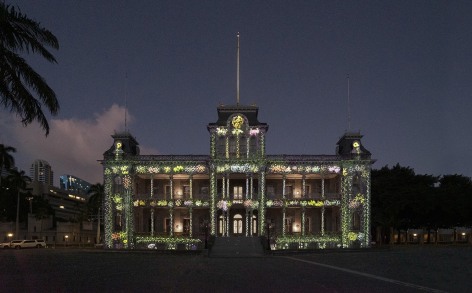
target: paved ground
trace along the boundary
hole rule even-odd
[[[351,252],[340,251],[244,258],[207,257],[199,255],[168,255],[151,252],[136,252],[75,249],[54,249],[0,250],[0,292],[398,292],[422,292],[427,291],[472,292],[472,246],[412,246],[389,249],[376,249]]]

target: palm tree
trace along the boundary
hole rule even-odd
[[[40,23],[29,18],[18,9],[4,3],[0,3],[0,104],[12,112],[16,113],[22,120],[23,125],[27,125],[37,120],[48,136],[49,132],[49,125],[46,117],[42,110],[42,104],[46,107],[52,115],[56,115],[59,109],[59,104],[57,100],[55,92],[51,89],[42,77],[31,67],[25,61],[18,53],[37,53],[52,63],[57,63],[55,57],[46,49],[46,45],[55,49],[59,48],[58,40],[51,32],[40,25]],[[37,98],[31,93],[33,92],[37,93]]]
[[[6,146],[2,144],[0,144],[0,190],[1,188],[1,184],[2,176],[4,168],[7,170],[14,166],[14,160],[13,156],[8,153],[15,153],[16,149],[10,146]]]
[[[98,221],[97,226],[97,231],[96,244],[100,243],[100,229],[101,221],[100,223],[101,217],[101,209],[105,195],[104,187],[103,184],[97,183],[92,185],[91,185],[87,193],[90,197],[88,202],[89,206],[92,210],[97,212],[97,217]]]
[[[7,177],[7,179],[11,185],[17,192],[17,202],[16,223],[16,227],[15,236],[18,237],[19,231],[19,213],[20,197],[20,193],[24,191],[26,189],[27,183],[31,182],[31,181],[30,177],[26,176],[24,171],[23,170],[19,171],[15,170],[12,169]]]

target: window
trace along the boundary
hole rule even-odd
[[[190,186],[188,185],[183,185],[183,195],[185,198],[189,198],[190,194]]]
[[[311,190],[310,185],[305,185],[305,197],[309,197],[310,195]]]
[[[233,199],[237,199],[241,200],[243,197],[243,187],[241,186],[234,186],[233,189]]]
[[[250,156],[256,156],[258,153],[258,141],[256,136],[251,136],[250,139],[249,146]]]
[[[245,136],[241,136],[239,139],[239,157],[242,158],[246,158],[247,156],[247,138]]]
[[[285,218],[285,224],[284,222],[285,228],[286,233],[287,233],[291,234],[292,232],[292,218]]]
[[[165,185],[165,197],[168,199],[172,198],[171,197],[171,190],[170,185]]]
[[[353,212],[352,219],[352,230],[360,230],[360,217],[359,213],[355,212],[354,214]]]
[[[269,198],[275,198],[275,190],[273,185],[267,185],[267,194]]]
[[[216,155],[219,157],[224,157],[225,155],[225,146],[226,138],[224,136],[220,136],[215,140],[217,140],[216,145]]]
[[[236,138],[234,137],[230,137],[229,140],[229,154],[230,158],[235,158],[236,156]]]
[[[218,225],[218,231],[220,235],[222,235],[226,229],[226,223],[225,219],[223,215],[221,215],[219,216]]]
[[[286,185],[285,188],[285,195],[291,197],[293,193],[293,186],[291,185]]]
[[[307,234],[311,233],[311,218],[309,217],[305,217],[305,233]]]

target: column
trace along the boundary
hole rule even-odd
[[[151,207],[150,213],[151,221],[151,236],[154,236],[154,207]]]
[[[249,228],[250,224],[249,226],[249,211],[246,207],[246,230],[245,228],[246,232],[246,237],[248,237],[250,233]]]
[[[325,206],[322,206],[321,211],[321,235],[324,236],[325,232]]]
[[[217,187],[217,183],[216,172],[214,171],[214,167],[211,167],[210,174],[210,213],[211,229],[210,234],[216,236],[216,218],[217,214],[216,209],[216,203]]]
[[[265,225],[265,175],[265,171],[261,171],[260,174],[259,179],[260,183],[259,186],[260,193],[259,197],[260,201],[259,208],[259,236],[263,236]]]
[[[151,228],[150,226],[151,232],[151,236],[154,236],[154,207],[151,207],[150,213],[151,221]],[[150,195],[151,199],[152,199],[154,195],[153,180],[153,175],[152,173],[150,177],[151,182],[150,187],[151,188]]]
[[[306,198],[306,175],[304,175],[306,174],[302,175],[302,198]]]
[[[229,223],[230,225],[229,208],[225,213],[226,226],[225,228],[226,232],[225,230],[225,236],[228,237],[229,235]]]
[[[174,232],[173,223],[173,208],[171,208],[173,207],[169,208],[170,224],[170,235],[168,236],[173,237],[173,230]]]
[[[189,190],[190,194],[190,199],[194,198],[193,197],[193,175],[190,175],[189,178],[189,186],[190,192]]]
[[[222,199],[223,199],[227,198],[225,197],[226,189],[226,176],[222,175]]]
[[[250,221],[249,225],[250,229],[250,237],[253,237],[254,232],[253,217],[253,209],[251,209],[250,212]]]
[[[190,224],[189,231],[189,237],[192,238],[193,236],[193,208],[191,207],[189,207],[189,226]]]
[[[282,188],[282,198],[285,199],[286,195],[286,175],[283,175]]]
[[[246,158],[249,158],[250,154],[250,136],[251,135],[247,136],[246,141]]]
[[[230,199],[230,186],[229,175],[228,173],[226,178],[227,182],[227,186],[226,184],[227,192],[227,198]]]
[[[302,211],[301,220],[302,221],[301,226],[302,231],[301,232],[302,236],[305,236],[305,215],[306,217],[305,212],[305,207],[302,207]]]
[[[325,198],[325,182],[324,175],[322,175],[321,184],[321,196],[324,201]]]
[[[173,175],[171,175],[169,176],[170,184],[169,182],[170,186],[170,198],[172,201],[174,192],[173,189]]]
[[[249,174],[246,174],[246,192],[245,199],[249,199],[250,198],[249,187]]]
[[[113,187],[113,180],[111,172],[109,173],[105,172],[104,185],[105,194],[104,203],[104,242],[106,248],[112,248],[113,245],[112,234],[114,228],[113,209],[112,199],[111,199]],[[110,169],[105,169],[108,170]]]
[[[253,174],[251,174],[250,177],[250,199],[254,198],[253,197]]]
[[[124,246],[125,248],[129,248],[134,246],[133,237],[134,239],[134,213],[133,198],[135,191],[135,174],[131,173],[124,176],[129,176],[129,185],[125,189],[125,200],[126,204],[124,208],[125,214],[125,221],[127,236],[127,242]]]
[[[285,203],[282,209],[282,236],[285,236],[286,234],[286,228],[285,224],[286,220],[286,210]]]

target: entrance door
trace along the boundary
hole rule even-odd
[[[242,216],[239,214],[235,214],[233,218],[233,234],[237,235],[241,235],[243,232],[243,223]]]

